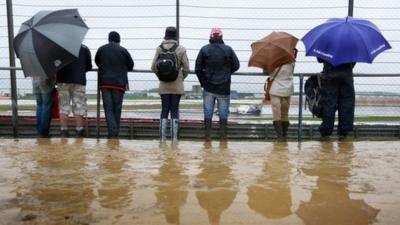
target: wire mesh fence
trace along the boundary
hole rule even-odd
[[[135,61],[135,70],[142,71],[129,74],[130,91],[125,94],[123,117],[136,118],[159,118],[160,102],[157,92],[158,82],[155,75],[149,72],[150,67],[156,48],[163,39],[165,27],[176,25],[179,17],[180,44],[186,48],[190,63],[190,69],[194,70],[194,62],[201,47],[208,43],[209,30],[213,27],[221,27],[224,34],[224,41],[236,51],[241,63],[239,74],[232,77],[232,119],[256,121],[268,120],[272,116],[270,107],[261,105],[265,77],[260,75],[262,70],[246,66],[251,53],[250,44],[274,31],[286,31],[300,38],[310,29],[332,17],[345,17],[348,12],[348,0],[311,1],[307,0],[293,1],[286,0],[276,1],[257,0],[253,1],[225,0],[216,1],[174,0],[131,1],[117,0],[105,0],[100,2],[92,0],[85,1],[71,0],[67,1],[43,0],[32,1],[26,0],[13,0],[14,31],[18,31],[20,24],[40,10],[52,10],[70,8],[77,8],[90,29],[83,43],[90,48],[93,57],[99,47],[107,42],[108,31],[115,30],[121,34],[121,45],[128,49]],[[378,56],[372,64],[357,64],[354,71],[357,74],[370,74],[381,75],[377,77],[355,76],[356,95],[356,117],[371,117],[378,116],[395,118],[399,115],[400,95],[398,77],[388,75],[399,73],[400,67],[400,17],[398,13],[400,3],[395,0],[374,1],[370,0],[355,0],[354,5],[354,17],[368,19],[377,25],[393,47]],[[181,104],[181,115],[183,119],[202,119],[201,92],[196,76],[192,73],[185,82],[186,95]],[[17,86],[19,114],[33,115],[34,100],[32,94],[30,78],[25,78],[21,71],[17,70]],[[305,57],[303,44],[299,41],[298,46],[299,52],[295,70],[296,74],[318,73],[323,67],[312,57]],[[9,70],[0,70],[1,114],[10,114],[11,110]],[[95,115],[97,79],[96,72],[92,71],[87,74],[88,81],[87,92],[89,107],[88,115]],[[9,67],[8,39],[5,31],[0,34],[0,67]],[[243,105],[260,107],[261,115],[257,116],[239,115],[234,112]],[[290,115],[295,118],[298,114],[299,77],[295,77],[295,88]],[[6,3],[0,3],[0,29],[6,31],[7,27]],[[176,9],[179,1],[179,16]],[[20,67],[18,59],[16,67]],[[307,110],[305,116],[310,116]]]

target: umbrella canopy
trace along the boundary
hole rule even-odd
[[[66,9],[55,11],[40,11],[31,18],[22,24],[18,33],[14,40],[14,46],[17,56],[20,60],[25,76],[46,76],[51,77],[60,69],[74,60],[78,58],[81,44],[88,30],[88,28],[76,9]]]
[[[391,48],[391,46],[383,36],[377,27],[371,22],[366,20],[353,18],[348,16],[344,18],[335,18],[327,20],[326,22],[310,30],[302,39],[306,49],[306,56],[315,56],[325,60],[333,65],[337,65],[345,63],[358,62],[364,62],[371,63],[377,55],[386,50]]]
[[[290,34],[285,32],[273,32],[262,39],[255,42],[251,44],[252,52],[248,65],[257,67],[265,69],[269,73],[273,73],[274,69],[281,65],[295,61],[293,50],[298,42],[297,38]]]

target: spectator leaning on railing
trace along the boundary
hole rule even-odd
[[[52,97],[52,93],[54,90],[54,80],[48,77],[32,76],[32,80],[33,92],[36,98],[36,127],[39,137],[49,137],[49,133],[51,121],[52,117],[51,118],[52,103],[53,105]]]
[[[160,81],[159,86],[159,92],[161,99],[161,109],[162,107],[160,118],[160,141],[163,142],[166,140],[166,132],[168,120],[168,115],[171,114],[171,138],[173,142],[178,139],[179,121],[179,105],[181,97],[184,93],[184,88],[183,81],[188,76],[189,70],[189,63],[185,48],[177,43],[177,31],[175,27],[166,27],[165,36],[160,46],[157,47],[155,56],[152,62],[151,70],[156,73]]]
[[[84,135],[83,118],[86,114],[87,110],[86,95],[85,91],[86,87],[86,73],[92,69],[91,56],[90,50],[86,45],[82,45],[79,52],[79,58],[59,71],[56,76],[58,92],[59,92],[60,114],[61,136],[66,137],[69,135],[68,130],[68,116],[72,108],[72,111],[75,117],[76,132],[76,136],[83,137]]]
[[[108,37],[109,43],[100,47],[97,52],[95,58],[95,62],[99,69],[98,72],[99,87],[101,90],[108,131],[108,138],[117,138],[119,134],[120,120],[124,93],[128,88],[128,80],[127,76],[128,72],[133,70],[134,63],[130,54],[124,47],[120,46],[120,36],[116,31],[110,32]]]
[[[218,107],[220,127],[220,136],[221,140],[226,140],[227,136],[227,123],[229,112],[231,84],[231,74],[238,70],[240,66],[239,61],[233,49],[224,43],[221,28],[213,28],[211,31],[209,43],[201,48],[196,60],[195,71],[203,90],[203,104],[204,114],[205,136],[205,140],[210,140],[211,136],[212,117],[213,117],[215,101],[217,101]]]
[[[338,128],[337,130],[339,139],[345,139],[349,132],[353,130],[355,103],[355,93],[353,75],[353,69],[356,63],[347,63],[334,66],[327,62],[319,58],[318,57],[318,62],[323,63],[323,69],[321,77],[321,89],[323,109],[322,116],[322,122],[319,128],[319,131],[321,136],[321,140],[327,140],[333,131],[335,118],[336,109],[338,112]]]

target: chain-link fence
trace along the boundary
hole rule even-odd
[[[149,71],[155,49],[163,39],[166,26],[176,26],[178,21],[180,44],[186,48],[190,63],[190,69],[194,70],[194,62],[201,47],[207,43],[211,27],[221,27],[224,34],[224,41],[236,51],[241,63],[241,68],[232,80],[232,120],[268,121],[271,117],[271,106],[262,106],[261,101],[265,76],[261,76],[261,69],[246,66],[251,53],[250,44],[274,31],[286,31],[300,38],[310,29],[332,17],[345,17],[349,12],[349,0],[313,1],[306,0],[294,1],[287,0],[275,1],[257,0],[253,1],[225,0],[216,1],[174,0],[130,1],[121,0],[87,1],[71,0],[67,1],[43,0],[30,1],[26,0],[15,0],[12,2],[14,29],[17,32],[21,23],[27,20],[38,11],[71,8],[77,8],[90,28],[84,42],[90,49],[93,57],[99,47],[107,42],[108,31],[115,30],[121,34],[121,45],[128,49],[135,61],[135,72],[129,74],[130,90],[126,94],[122,116],[130,118],[159,118],[160,100],[157,92],[158,82],[155,75]],[[388,75],[399,74],[400,68],[400,18],[399,14],[400,2],[393,0],[374,1],[370,0],[354,0],[354,17],[368,19],[377,25],[393,48],[379,55],[372,64],[357,63],[354,74],[374,74],[380,76],[376,77],[355,76],[356,94],[356,121],[362,118],[386,117],[386,121],[397,121],[400,110],[400,95],[398,77]],[[202,119],[201,92],[197,78],[192,73],[185,82],[186,97],[181,101],[181,119]],[[315,57],[305,57],[304,46],[300,41],[298,45],[299,52],[295,70],[295,88],[290,115],[294,119],[298,114],[299,74],[319,73],[323,67],[316,62]],[[21,71],[17,69],[17,87],[19,115],[34,115],[34,102],[32,94],[30,78],[25,78]],[[9,67],[6,3],[0,3],[0,26],[2,31],[0,35],[0,67]],[[10,71],[0,69],[0,115],[11,115],[10,84]],[[88,72],[87,94],[89,105],[88,116],[96,116],[96,107],[97,78],[96,71]],[[260,115],[241,115],[241,109],[255,108],[260,109]],[[309,111],[305,111],[304,116],[310,117]],[[18,59],[16,67],[20,67]]]

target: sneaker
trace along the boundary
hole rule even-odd
[[[68,137],[68,130],[64,129],[63,128],[60,132],[61,137],[65,137],[63,138]]]
[[[83,129],[79,129],[81,130],[76,130],[76,136],[79,137],[85,137],[85,130]]]

